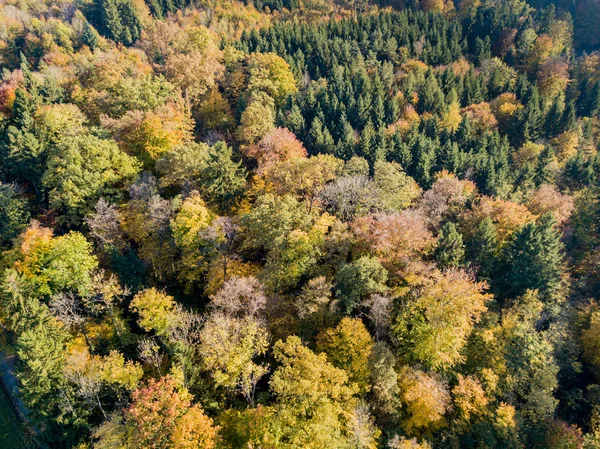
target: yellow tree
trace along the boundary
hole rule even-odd
[[[165,335],[173,319],[173,312],[175,305],[174,298],[152,287],[136,294],[130,305],[130,309],[139,315],[138,323],[145,331],[153,331],[160,335]]]
[[[118,119],[104,118],[102,122],[105,127],[109,129],[124,151],[139,158],[147,168],[153,168],[156,161],[167,152],[184,143],[189,142],[192,138],[193,121],[183,105],[169,102],[151,111],[129,111],[122,117]]]
[[[298,337],[292,336],[283,341],[278,341],[274,347],[274,357],[279,364],[270,381],[270,389],[276,398],[275,413],[270,423],[271,433],[275,439],[274,447],[289,449],[301,447],[319,447],[335,449],[345,448],[348,444],[348,420],[351,416],[355,401],[355,387],[348,385],[348,377],[344,370],[338,369],[331,364],[324,353],[317,355],[304,345]]]
[[[276,105],[281,105],[284,100],[290,95],[294,94],[297,90],[296,82],[287,62],[282,58],[274,53],[252,53],[248,58],[248,90],[252,91],[257,90],[265,92],[275,100]]]
[[[329,182],[335,179],[341,171],[343,164],[341,160],[329,155],[318,155],[308,158],[294,157],[281,162],[275,165],[264,176],[265,182],[277,193],[281,195],[291,194],[296,196],[300,200],[306,201],[309,211],[311,210],[321,189]]]
[[[206,252],[202,252],[202,247],[207,245],[206,239],[202,238],[202,232],[208,228],[215,217],[213,213],[208,209],[197,191],[193,191],[183,202],[181,208],[173,220],[171,220],[171,228],[176,245],[181,251],[181,258],[179,265],[178,277],[184,284],[189,292],[192,290],[194,283],[198,282],[207,268],[210,261],[209,256]]]
[[[473,328],[487,309],[486,303],[491,299],[491,295],[484,293],[487,284],[474,281],[471,275],[462,270],[448,270],[443,272],[435,271],[429,277],[413,287],[402,299],[400,310],[392,327],[397,343],[400,356],[407,362],[420,362],[435,370],[445,370],[464,360],[462,351]]]
[[[362,396],[371,390],[370,377],[369,360],[374,345],[374,341],[369,332],[361,320],[356,318],[344,317],[336,327],[325,330],[317,337],[316,350],[325,352],[332,364],[338,368],[344,369],[348,375],[350,381],[355,383],[359,387],[359,392]]]
[[[446,422],[444,416],[451,408],[451,396],[447,384],[437,375],[406,366],[399,370],[399,383],[401,400],[406,407],[407,417],[402,424],[407,434],[418,435],[436,430],[444,426]]]

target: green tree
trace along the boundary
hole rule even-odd
[[[55,238],[49,229],[41,227],[35,222],[19,236],[16,247],[13,251],[14,267],[18,273],[22,274],[31,288],[30,294],[38,298],[47,298],[62,292],[75,293],[83,298],[91,292],[93,272],[98,268],[98,258],[92,254],[92,245],[81,233],[73,231],[69,233]]]
[[[465,249],[462,236],[458,231],[453,222],[447,222],[440,231],[438,238],[437,247],[435,253],[436,261],[441,268],[456,268],[462,265],[464,262]]]
[[[34,115],[36,108],[35,99],[24,89],[20,87],[15,90],[15,98],[12,108],[12,120],[6,130],[6,141],[7,145],[6,152],[7,157],[5,170],[15,178],[31,184],[39,196],[41,192],[41,179],[45,165],[46,149],[34,133]]]
[[[550,213],[539,218],[537,222],[527,224],[515,234],[514,240],[507,249],[505,259],[507,266],[507,280],[510,291],[513,295],[521,295],[528,289],[538,290],[544,299],[549,300],[559,289],[563,280],[564,266],[564,246],[554,218]]]
[[[78,434],[86,429],[88,413],[76,400],[75,392],[63,372],[65,361],[65,346],[69,339],[68,333],[51,315],[45,305],[36,305],[32,303],[29,307],[30,317],[35,319],[30,324],[18,337],[16,343],[16,352],[20,363],[16,374],[21,384],[20,391],[25,404],[32,412],[33,421],[44,429],[43,436],[47,441],[69,446],[77,442]]]
[[[206,165],[201,175],[201,185],[207,199],[216,205],[223,211],[228,211],[238,203],[245,190],[246,177],[246,173],[240,162],[234,162],[232,159],[232,148],[223,142],[219,142],[209,149]]]
[[[342,266],[339,270],[336,276],[336,296],[340,299],[342,308],[345,314],[350,314],[359,303],[373,293],[384,293],[387,289],[386,284],[388,277],[388,272],[375,257],[363,256],[355,262]]]
[[[399,164],[391,162],[376,161],[374,167],[374,173],[373,180],[376,187],[380,193],[380,199],[381,207],[384,211],[389,212],[399,211],[410,207],[413,203],[421,194],[421,190],[416,182],[404,172]]]
[[[90,213],[100,197],[117,197],[123,193],[122,191],[140,170],[140,165],[137,160],[120,151],[115,142],[101,139],[92,135],[77,135],[61,139],[50,151],[48,157],[48,164],[42,180],[44,187],[48,190],[49,202],[51,207],[60,214],[60,220],[66,223],[76,224],[80,223],[84,216]]]
[[[14,185],[0,182],[0,245],[6,245],[24,230],[27,225],[30,215],[29,208],[26,200],[22,197],[18,188]]]
[[[470,238],[467,246],[469,258],[476,265],[478,272],[478,276],[482,279],[489,281],[496,277],[494,275],[497,271],[497,266],[499,263],[499,246],[496,228],[490,217],[486,216],[478,225],[474,236]]]
[[[86,20],[84,23],[83,28],[81,39],[83,44],[88,46],[92,51],[96,49],[99,45],[100,37],[98,33],[90,23]]]

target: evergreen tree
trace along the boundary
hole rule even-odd
[[[90,22],[85,21],[83,29],[82,38],[82,43],[88,46],[92,51],[96,49],[99,43],[99,36],[97,32],[89,23]]]
[[[368,160],[371,166],[372,166],[375,160],[376,152],[376,140],[375,131],[371,122],[369,120],[361,133],[360,144],[360,156]]]
[[[15,100],[13,104],[13,112],[12,123],[7,129],[6,169],[11,178],[30,183],[38,194],[41,195],[40,184],[45,164],[45,148],[33,132],[33,115],[35,111],[35,105],[32,99],[25,90],[18,88],[15,93]]]
[[[246,173],[240,162],[235,162],[231,159],[232,155],[232,149],[223,142],[217,142],[209,151],[207,164],[201,176],[201,183],[207,199],[217,205],[222,211],[226,212],[236,205],[245,189],[246,177]]]
[[[441,268],[456,268],[463,264],[464,261],[465,249],[462,236],[458,231],[453,222],[448,222],[441,228],[438,238],[438,242],[435,254],[436,261]]]
[[[561,123],[564,111],[564,100],[561,96],[557,96],[559,97],[555,98],[549,111],[546,118],[546,136],[551,137],[557,135],[559,130],[560,130],[559,125]]]
[[[522,118],[524,126],[525,126],[523,134],[527,141],[536,141],[540,136],[540,132],[544,123],[543,120],[543,113],[541,105],[541,102],[538,91],[536,87],[532,87],[529,92],[527,104],[524,110],[524,117]]]
[[[123,28],[120,15],[118,0],[97,0],[102,22],[104,29],[104,33],[114,40],[120,40],[123,32]]]
[[[567,104],[564,111],[561,123],[561,127],[562,131],[569,131],[575,128],[577,122],[575,105],[574,101],[570,100]]]
[[[595,117],[600,116],[600,81],[595,84],[592,90],[591,89],[589,102],[590,106],[587,114],[591,117]]]
[[[556,227],[556,221],[550,213],[539,218],[537,222],[526,224],[521,230],[517,232],[512,243],[508,247],[506,252],[505,261],[508,270],[507,277],[509,291],[513,296],[523,295],[527,289],[539,290],[541,297],[548,300],[558,291],[562,280],[564,265],[563,245],[560,234]]]
[[[498,259],[498,245],[497,230],[490,217],[486,216],[478,225],[475,235],[469,240],[468,249],[469,259],[473,261],[477,268],[479,277],[488,281],[493,280],[497,271]]]

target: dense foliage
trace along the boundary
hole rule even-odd
[[[600,448],[600,5],[599,1],[447,0],[393,1],[215,0],[93,0],[53,2],[7,0],[0,7],[0,320],[3,352],[16,354],[20,395],[39,441],[51,448],[266,449]]]

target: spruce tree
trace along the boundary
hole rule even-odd
[[[371,122],[369,120],[361,133],[360,142],[360,155],[369,161],[370,165],[373,164],[375,159],[376,141],[375,131]]]
[[[17,88],[15,92],[15,100],[13,104],[11,124],[7,129],[5,154],[6,160],[4,164],[10,178],[25,182],[29,182],[39,196],[40,192],[39,187],[44,168],[44,147],[33,132],[33,117],[36,107],[33,100],[23,88]]]
[[[600,116],[600,81],[595,84],[595,85],[590,94],[590,105],[588,113],[589,116],[592,117]]]
[[[568,131],[574,129],[577,123],[575,105],[574,101],[570,100],[567,104],[564,111],[561,123],[561,127],[563,132]]]
[[[99,37],[96,31],[86,20],[83,27],[82,39],[82,43],[88,46],[92,51],[96,49],[98,45],[99,41]]]
[[[562,96],[558,96],[553,102],[551,107],[546,117],[546,136],[552,137],[558,134],[559,127],[557,127],[561,122],[564,111],[564,99]]]
[[[490,217],[486,216],[479,224],[473,237],[469,240],[468,249],[468,253],[469,259],[473,261],[478,271],[479,277],[485,280],[492,280],[497,270],[498,254],[498,241],[496,228]]]
[[[463,264],[464,261],[465,249],[462,236],[458,231],[453,222],[449,222],[444,225],[440,231],[435,256],[437,262],[440,268],[456,268]]]
[[[524,111],[524,123],[525,127],[524,136],[527,141],[536,141],[540,136],[540,132],[544,123],[543,120],[543,114],[541,106],[541,103],[537,88],[533,87],[530,90],[528,101]]]
[[[119,8],[118,0],[98,0],[98,4],[104,29],[103,33],[114,40],[120,41],[123,30]]]
[[[505,257],[507,272],[508,292],[514,296],[523,295],[527,289],[534,289],[539,291],[542,298],[548,300],[558,290],[562,278],[564,258],[563,253],[563,246],[560,233],[557,229],[554,217],[549,213],[539,218],[537,222],[529,223],[517,232],[512,243],[508,246]]]
[[[244,191],[246,180],[246,173],[240,162],[237,163],[232,160],[232,149],[223,142],[217,142],[209,151],[207,164],[202,174],[200,181],[207,199],[219,207],[222,212],[228,212],[232,207],[236,205]]]

